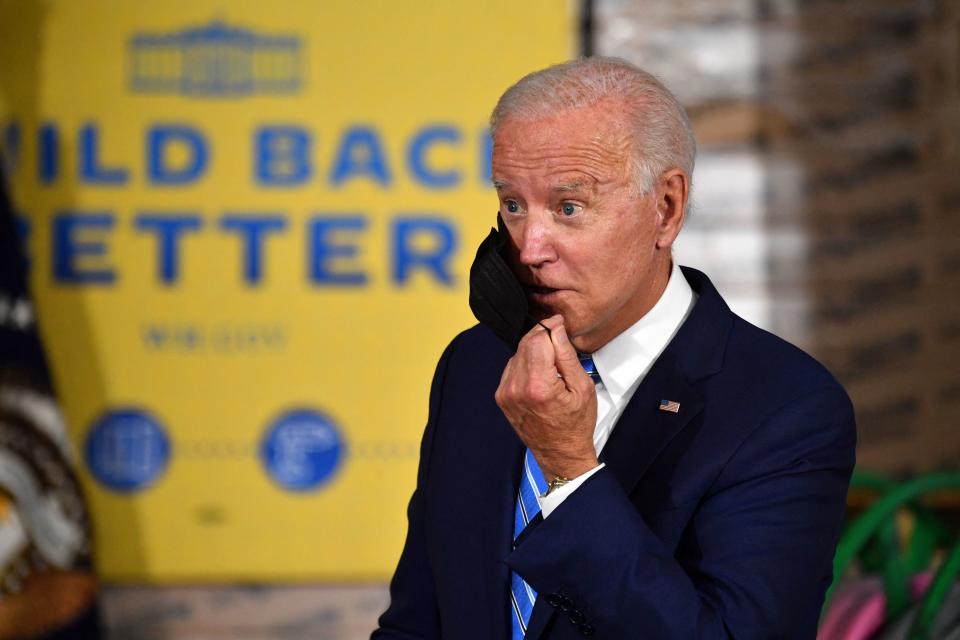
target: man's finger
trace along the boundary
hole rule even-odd
[[[565,326],[562,323],[557,326],[552,328],[551,335],[551,340],[555,354],[555,365],[563,378],[570,381],[587,375],[580,363],[575,350],[566,332]]]
[[[554,375],[555,368],[555,350],[551,343],[550,333],[539,327],[535,327],[527,337],[523,349],[525,361],[527,365],[528,374],[539,379],[545,379]]]

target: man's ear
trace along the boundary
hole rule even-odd
[[[689,179],[685,172],[679,169],[673,169],[662,174],[657,185],[657,248],[662,249],[671,247],[683,225],[689,193]]]

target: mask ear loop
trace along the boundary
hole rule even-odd
[[[552,339],[552,334],[550,329],[540,321],[537,320],[528,314],[527,313],[527,317],[543,328],[548,334],[548,337]]]

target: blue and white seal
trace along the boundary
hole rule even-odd
[[[130,493],[142,490],[154,484],[169,463],[171,447],[167,434],[157,419],[143,410],[130,408],[109,410],[100,416],[88,432],[84,448],[86,463],[93,476],[104,486],[118,492]]]
[[[268,427],[261,442],[260,455],[266,472],[275,483],[287,490],[301,492],[314,490],[330,480],[341,464],[346,449],[340,432],[329,417],[317,411],[306,409],[296,409],[283,414]]]

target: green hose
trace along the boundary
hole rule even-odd
[[[960,472],[940,472],[922,476],[892,489],[864,512],[851,526],[840,542],[834,560],[834,579],[826,595],[825,602],[829,602],[835,588],[840,581],[848,566],[880,528],[887,524],[897,511],[904,505],[924,494],[943,490],[960,488]],[[863,483],[876,482],[877,488],[886,484],[877,480],[876,476],[861,476]]]

